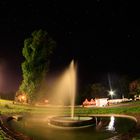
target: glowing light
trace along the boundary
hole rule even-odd
[[[112,99],[115,94],[115,91],[111,90],[110,89],[109,94],[111,97]]]
[[[107,126],[107,130],[114,131],[115,131],[114,122],[115,124],[115,118],[116,117],[112,116],[111,115],[109,125]]]
[[[23,94],[21,98],[23,100],[25,100],[25,96]]]
[[[109,93],[111,96],[114,95],[114,91],[110,90],[112,91],[109,91]]]

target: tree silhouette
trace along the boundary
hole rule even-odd
[[[26,39],[25,39],[23,48],[22,53],[25,59],[26,60],[22,63],[22,67],[23,79],[18,91],[17,94],[25,94],[29,102],[31,102],[35,101],[38,97],[38,91],[41,85],[41,83],[48,70],[49,66],[49,58],[53,51],[54,45],[55,47],[55,42],[49,37],[47,32],[42,30],[38,30],[33,32],[31,37]]]

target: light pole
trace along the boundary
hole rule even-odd
[[[114,91],[112,89],[111,91],[110,89],[109,94],[111,97],[111,99],[113,99],[113,95],[115,95]]]

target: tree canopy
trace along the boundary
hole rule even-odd
[[[21,84],[19,90],[20,93],[24,93],[27,97],[28,101],[32,102],[32,101],[36,100],[39,95],[37,95],[39,89],[41,85],[41,83],[48,70],[49,66],[49,62],[50,56],[52,53],[55,46],[55,42],[49,37],[47,32],[42,30],[38,30],[33,32],[30,38],[25,39],[23,48],[22,53],[25,59],[26,60],[22,63],[22,67],[23,79]]]
[[[131,96],[138,95],[140,95],[140,79],[138,79],[133,81],[129,84],[129,88],[130,94]]]
[[[107,90],[106,89],[102,84],[98,83],[95,83],[91,85],[91,96],[95,98],[97,98],[106,97],[107,95]]]

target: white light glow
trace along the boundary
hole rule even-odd
[[[114,131],[115,131],[114,122],[115,124],[115,118],[116,117],[112,116],[111,115],[109,125],[107,126],[107,130]]]
[[[114,95],[115,95],[115,91],[112,90],[112,88],[109,92],[109,94],[111,97],[112,100]]]
[[[109,91],[109,93],[111,96],[114,95],[114,91],[110,90],[112,91]]]

